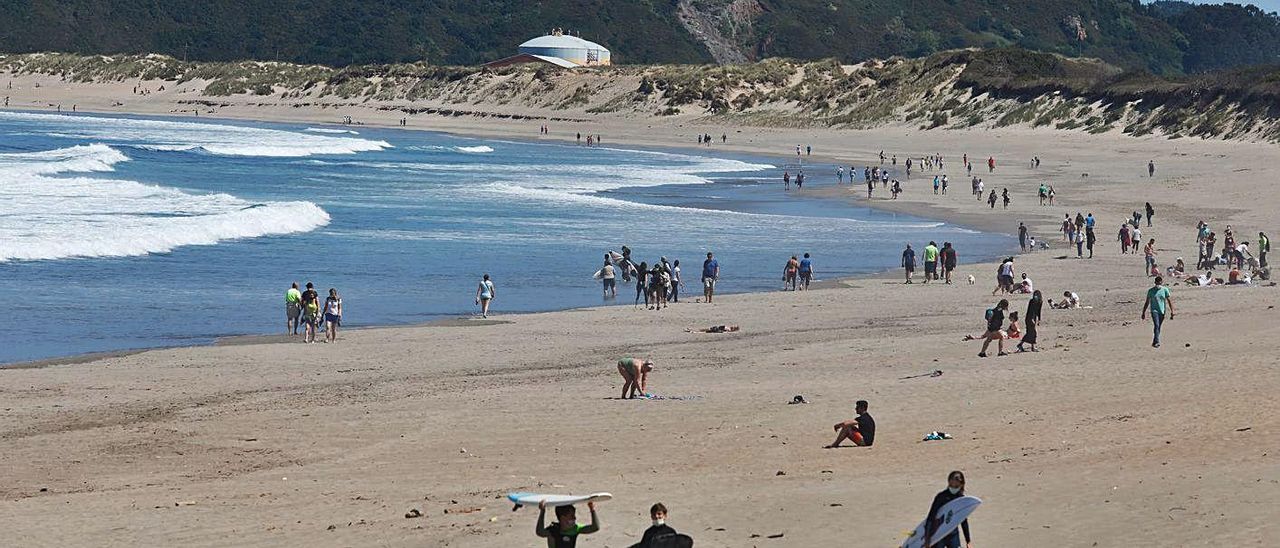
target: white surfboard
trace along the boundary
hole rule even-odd
[[[926,545],[924,537],[926,524],[923,520],[901,544],[900,548],[928,548],[945,538],[953,531],[957,529],[963,521],[969,517],[982,501],[976,497],[970,496],[964,496],[951,501],[940,508],[936,516],[941,522],[932,537],[933,543]]]
[[[570,495],[541,494],[524,492],[509,493],[507,497],[515,506],[514,510],[524,506],[536,507],[545,500],[547,507],[567,506],[589,502],[601,502],[611,500],[613,496],[609,493],[594,493],[580,496]]]

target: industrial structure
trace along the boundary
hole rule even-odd
[[[519,45],[518,54],[485,64],[486,67],[494,68],[525,63],[543,63],[565,68],[593,67],[611,65],[611,52],[601,45],[564,32],[560,29],[554,29],[549,34],[531,39]]]

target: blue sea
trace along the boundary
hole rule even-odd
[[[344,298],[345,327],[404,324],[475,314],[474,291],[481,274],[490,273],[498,287],[495,314],[632,303],[634,289],[621,286],[618,301],[604,300],[594,274],[606,252],[628,244],[637,260],[681,259],[689,293],[696,293],[702,256],[714,250],[722,266],[721,292],[778,290],[782,266],[791,254],[812,253],[820,280],[895,267],[904,242],[953,241],[964,259],[988,258],[1011,248],[1009,238],[781,190],[782,164],[793,161],[696,150],[644,150],[622,146],[582,147],[570,143],[476,139],[420,131],[199,120],[0,112],[0,301],[0,363],[101,351],[207,343],[224,336],[283,332],[283,295],[290,282],[314,282],[322,292],[334,286]],[[808,187],[835,185],[834,165],[808,164]]]

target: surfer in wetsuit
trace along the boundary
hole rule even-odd
[[[925,521],[925,538],[926,546],[935,546],[941,548],[960,548],[960,533],[963,532],[966,548],[971,545],[971,540],[969,524],[967,519],[962,522],[958,528],[942,539],[931,544],[928,542],[939,528],[941,516],[938,515],[939,510],[948,503],[964,496],[965,477],[961,471],[952,471],[948,477],[948,488],[938,493],[935,497]]]
[[[600,528],[594,502],[587,503],[591,516],[591,525],[582,526],[576,523],[576,508],[571,505],[554,507],[557,521],[544,527],[546,502],[542,500],[539,504],[539,516],[535,533],[538,537],[546,538],[548,548],[575,548],[578,536],[598,532]]]

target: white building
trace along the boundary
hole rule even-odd
[[[484,66],[493,68],[524,63],[546,63],[565,68],[572,68],[611,65],[611,52],[602,45],[574,36],[565,34],[557,28],[549,34],[531,39],[521,44],[518,48],[519,54],[488,63]]]

